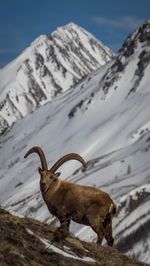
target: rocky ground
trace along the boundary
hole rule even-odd
[[[30,265],[34,266],[47,265],[72,265],[70,266],[79,265],[83,265],[120,266],[124,265],[129,266],[143,266],[149,265],[137,261],[126,256],[118,252],[117,249],[106,246],[100,246],[96,244],[83,242],[71,235],[65,240],[58,242],[53,241],[55,229],[51,226],[47,224],[41,223],[39,221],[27,218],[20,218],[9,213],[2,209],[0,209],[0,235],[1,239],[0,244],[0,265],[3,266],[8,265],[23,266]]]

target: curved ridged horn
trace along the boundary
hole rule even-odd
[[[41,161],[42,169],[43,170],[48,170],[48,167],[45,155],[41,148],[37,146],[32,147],[25,155],[24,158],[28,157],[28,155],[30,155],[32,153],[37,153],[39,156]]]
[[[86,164],[83,158],[79,155],[75,153],[72,153],[65,155],[58,160],[51,168],[49,171],[53,173],[55,173],[56,170],[64,163],[70,160],[77,160],[82,163],[83,166],[86,167]]]

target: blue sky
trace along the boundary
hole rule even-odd
[[[102,0],[35,0],[0,0],[0,67],[2,67],[8,63],[18,55],[36,38],[40,35],[50,33],[58,27],[66,24],[70,22],[74,22],[87,30],[93,34],[105,44],[111,48],[116,52],[121,46],[127,35],[146,20],[150,18],[150,0]]]

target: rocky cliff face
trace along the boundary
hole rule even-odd
[[[50,35],[43,35],[38,38],[15,60],[8,65],[1,71],[0,88],[0,133],[2,133],[14,122],[19,118],[21,118],[32,112],[40,106],[51,100],[59,94],[69,89],[94,70],[100,67],[112,59],[113,55],[111,51],[93,36],[83,29],[72,23],[71,23],[63,27],[59,28]]]

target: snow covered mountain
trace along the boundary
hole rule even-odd
[[[38,145],[43,147],[50,167],[60,156],[70,152],[76,152],[82,155],[88,163],[87,169],[84,173],[77,162],[68,162],[61,168],[62,178],[81,184],[96,186],[101,188],[109,193],[119,206],[118,215],[114,221],[114,230],[115,242],[118,248],[144,261],[149,261],[150,247],[150,132],[150,74],[150,19],[127,38],[115,59],[105,65],[99,70],[94,71],[74,87],[68,90],[23,119],[17,121],[10,131],[0,136],[0,203],[4,208],[22,215],[34,217],[43,221],[56,221],[49,214],[39,191],[39,177],[37,169],[40,164],[38,156],[33,155],[25,160],[23,157],[27,150],[33,146]],[[79,237],[88,241],[96,238],[92,230],[73,223],[70,229]]]
[[[92,35],[78,26],[72,23],[59,28],[50,35],[43,35],[38,38],[17,58],[1,70],[0,85],[0,133],[4,132],[8,126],[9,126],[19,118],[23,117],[30,113],[40,106],[49,101],[56,96],[79,82],[84,77],[88,75],[92,71],[100,67],[110,60],[113,56],[112,52]]]

